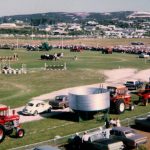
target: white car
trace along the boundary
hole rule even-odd
[[[145,53],[141,53],[139,56],[139,58],[149,58],[149,55]]]
[[[35,100],[28,102],[24,109],[22,111],[23,114],[26,115],[36,115],[43,112],[51,112],[51,110],[52,106],[50,105],[49,104],[49,103],[42,101],[38,100]]]

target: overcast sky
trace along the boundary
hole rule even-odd
[[[149,11],[150,13],[150,0],[0,0],[0,16],[10,15],[19,14],[42,13],[41,12],[45,13],[46,12],[102,12],[121,11],[129,10],[134,11]]]

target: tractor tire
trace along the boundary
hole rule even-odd
[[[134,104],[131,104],[129,108],[130,111],[133,111],[135,107]]]
[[[125,110],[125,104],[123,100],[121,99],[119,100],[117,100],[115,104],[115,110],[117,114],[120,114],[124,112]]]
[[[35,116],[39,115],[38,114],[38,111],[36,109],[33,114]]]
[[[148,104],[148,99],[147,99],[143,100],[144,107],[145,106],[149,105]]]
[[[0,127],[0,144],[5,138],[5,129],[1,124]]]
[[[21,138],[24,137],[25,132],[24,129],[18,129],[16,132],[16,136],[17,138]]]

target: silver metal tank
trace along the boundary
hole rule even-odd
[[[87,111],[85,112],[99,111],[107,109],[110,107],[110,94],[108,90],[103,88],[80,88],[73,90],[69,92],[69,106],[72,110],[77,111]]]

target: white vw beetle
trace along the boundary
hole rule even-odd
[[[51,110],[52,106],[48,103],[44,101],[37,100],[33,100],[33,101],[28,102],[24,109],[22,111],[23,114],[26,115],[36,115],[43,112],[51,112]]]

